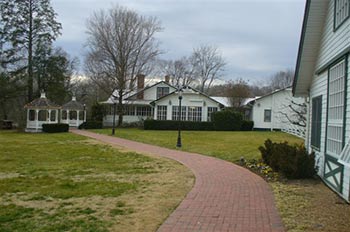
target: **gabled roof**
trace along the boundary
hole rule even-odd
[[[293,95],[298,96],[306,96],[310,87],[315,72],[315,68],[319,51],[321,39],[329,2],[329,0],[307,0],[306,3],[303,22],[302,29],[299,46],[297,61],[294,78],[293,85]]]
[[[158,82],[150,86],[148,86],[140,90],[135,92],[131,95],[126,98],[126,100],[128,100],[132,97],[136,96],[140,93],[144,92],[144,91],[160,84],[164,84],[168,85],[168,86],[173,88],[175,89],[177,88],[173,86],[167,82],[163,81],[159,81],[161,82]]]
[[[24,106],[24,108],[31,109],[60,109],[61,107],[61,106],[53,102],[46,98],[46,97],[45,93],[41,93],[41,97],[33,100],[32,102],[28,103]]]
[[[288,90],[290,91],[292,90],[290,85],[289,87],[287,87],[280,89],[275,90],[269,93],[259,97],[256,97],[255,100],[259,100],[274,94],[278,93],[282,91]]]
[[[224,107],[224,105],[218,101],[214,99],[208,95],[204,93],[189,86],[185,86],[180,89],[181,90],[187,90],[185,89],[191,90],[196,93],[206,97],[217,103],[222,107]],[[174,91],[162,97],[151,102],[150,104],[153,105],[158,101],[168,97],[176,93],[179,90],[175,90],[177,91]]]

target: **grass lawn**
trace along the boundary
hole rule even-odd
[[[0,131],[0,231],[104,231],[155,231],[180,202],[193,185],[193,176],[188,169],[174,161],[142,155],[131,152],[124,152],[111,147],[86,138],[68,133],[54,134],[30,134]]]
[[[221,131],[223,132],[209,131],[182,131],[182,150],[198,153],[220,158],[228,161],[235,162],[243,156],[247,159],[260,158],[260,154],[258,147],[263,144],[266,139],[269,138],[276,142],[288,141],[292,144],[297,143],[302,143],[302,140],[294,136],[281,132],[229,132]],[[174,149],[176,148],[177,136],[177,131],[158,131],[135,129],[122,129],[116,128],[116,136],[123,138]],[[91,130],[95,132],[105,134],[111,134],[111,129],[103,129],[99,130]]]
[[[287,230],[290,232],[315,231],[333,231],[342,232],[349,231],[350,225],[349,214],[350,216],[350,206],[342,201],[337,195],[330,190],[319,180],[300,180],[294,181],[270,182],[274,192],[278,209],[281,215]],[[260,158],[260,153],[257,148],[268,138],[274,141],[289,141],[289,143],[302,143],[302,139],[280,132],[224,132],[202,131],[186,131],[182,132],[183,150],[194,152],[216,157],[233,162],[237,161],[242,156],[248,159],[255,158]],[[177,131],[148,131],[136,129],[116,129],[116,136],[128,139],[157,145],[169,148],[175,148],[177,136]],[[98,133],[111,134],[111,129],[93,130]]]

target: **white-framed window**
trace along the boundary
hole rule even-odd
[[[125,105],[123,110],[124,114],[125,115],[130,116],[134,116],[135,114],[135,106],[131,105]]]
[[[157,87],[157,99],[159,99],[159,98],[169,94],[169,87]]]
[[[345,102],[345,73],[346,65],[344,59],[333,66],[329,69],[328,90],[328,98],[327,121],[327,127],[326,150],[327,154],[332,154],[330,155],[336,156],[340,155],[343,147],[343,130],[344,124]]]
[[[177,120],[175,121],[179,120],[179,106],[172,106],[172,120]],[[186,117],[187,113],[186,111],[187,107],[185,106],[181,106],[181,121],[186,121]]]
[[[334,29],[337,29],[345,20],[349,18],[349,12],[350,4],[350,0],[334,0]]]
[[[136,115],[139,116],[151,116],[151,107],[147,106],[137,106]]]
[[[202,107],[193,106],[189,106],[188,109],[188,121],[202,121]]]
[[[265,109],[264,112],[264,122],[271,122],[271,110],[269,109]]]
[[[167,106],[162,105],[158,105],[157,108],[157,120],[167,120]]]
[[[218,108],[216,107],[208,107],[207,110],[208,111],[207,114],[207,121],[211,121],[211,117],[212,113],[219,111],[218,110]]]

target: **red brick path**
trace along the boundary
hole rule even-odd
[[[284,231],[283,225],[275,206],[274,201],[273,194],[269,185],[260,177],[243,168],[223,160],[197,154],[168,149],[105,135],[79,130],[75,130],[72,132],[99,140],[108,143],[128,148],[137,152],[149,153],[173,159],[187,166],[194,174],[196,179],[194,187],[178,207],[159,228],[158,232],[170,232],[218,231],[251,232],[271,232]]]

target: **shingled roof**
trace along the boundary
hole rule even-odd
[[[46,98],[46,97],[45,93],[41,93],[41,97],[33,100],[32,102],[28,103],[24,106],[24,108],[35,109],[60,109],[61,107],[61,106],[53,102]]]
[[[76,102],[76,97],[75,99],[74,95],[71,101],[67,103],[62,106],[62,109],[67,110],[78,110],[83,111],[84,109],[84,105],[77,101]]]

